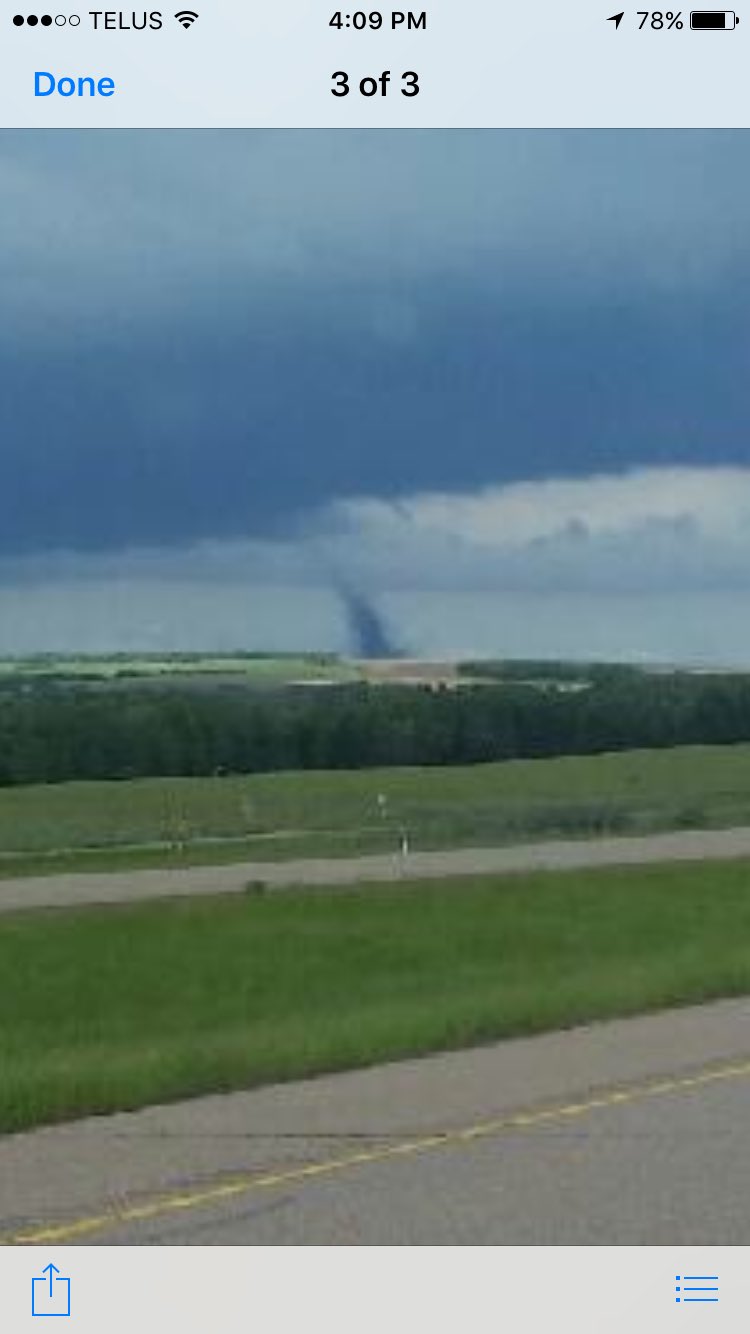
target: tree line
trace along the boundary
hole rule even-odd
[[[41,684],[7,687],[0,694],[0,785],[76,780],[416,765],[446,765],[698,743],[729,743],[750,740],[750,677],[622,674],[597,679],[585,689],[570,692],[511,683],[449,690],[360,685],[267,692],[217,687],[200,691],[178,686],[112,688]]]

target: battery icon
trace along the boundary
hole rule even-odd
[[[737,23],[737,19],[735,11],[719,10],[711,10],[707,11],[690,11],[690,28],[698,30],[731,30],[735,28]]]

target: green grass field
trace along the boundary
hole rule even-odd
[[[750,744],[519,761],[463,768],[401,769],[146,780],[0,789],[0,876],[30,871],[182,864],[373,851],[395,846],[399,828],[408,828],[414,847],[490,845],[527,839],[750,823]]]
[[[734,863],[538,875],[343,892],[309,891],[0,917],[0,1130],[9,1131],[83,1114],[244,1087],[624,1014],[750,991],[750,865]]]

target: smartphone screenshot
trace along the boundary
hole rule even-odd
[[[199,0],[188,8],[59,11],[9,0],[0,38],[0,1326],[5,1334],[309,1331],[736,1332],[750,1319],[750,103],[750,12],[477,1],[359,10],[303,0]]]

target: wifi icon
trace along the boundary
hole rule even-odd
[[[183,10],[174,15],[175,19],[182,25],[185,30],[189,29],[199,16],[195,11]]]

